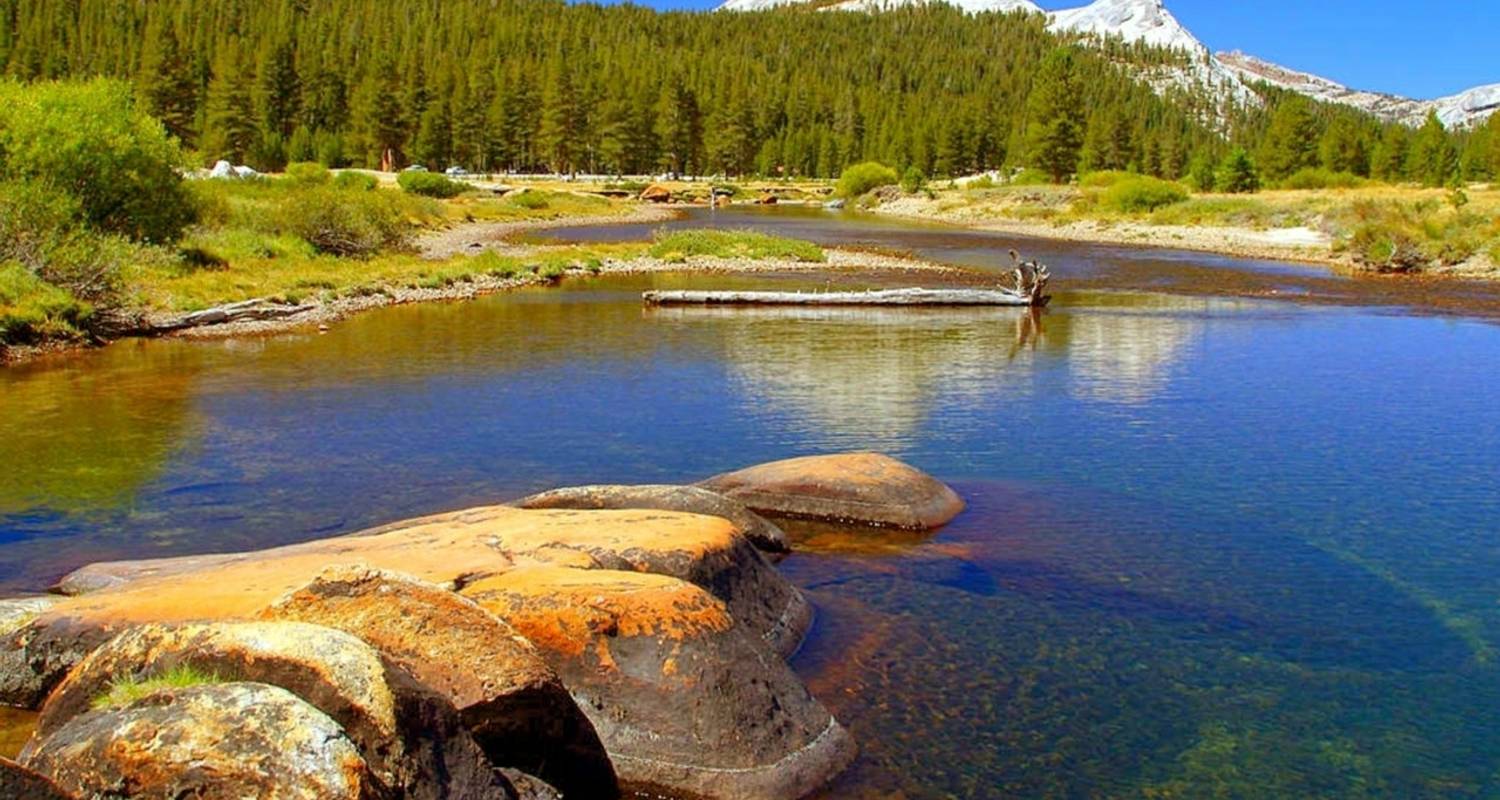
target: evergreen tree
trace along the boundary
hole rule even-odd
[[[696,155],[702,139],[702,126],[697,99],[680,78],[676,77],[664,88],[659,103],[657,115],[657,128],[662,164],[672,175],[686,175],[696,162]]]
[[[443,169],[450,159],[451,147],[451,132],[446,103],[434,102],[428,104],[420,119],[417,131],[410,147],[410,155],[414,162],[425,165],[431,169]]]
[[[541,126],[537,134],[538,144],[551,171],[560,174],[575,173],[580,164],[580,142],[583,132],[583,115],[578,95],[563,59],[558,59],[550,75],[542,103]]]
[[[1242,148],[1236,148],[1225,160],[1219,170],[1216,186],[1219,191],[1230,193],[1252,193],[1260,189],[1260,179],[1258,171],[1247,151]]]
[[[295,64],[295,52],[290,42],[283,41],[275,46],[263,56],[258,65],[255,94],[255,103],[259,118],[259,127],[263,133],[290,136],[296,126],[301,103],[301,88]]]
[[[1458,153],[1435,111],[1429,111],[1426,121],[1418,132],[1411,148],[1409,174],[1418,179],[1425,185],[1431,187],[1441,187],[1446,185],[1458,172]]]
[[[1062,183],[1077,170],[1084,132],[1084,123],[1081,104],[1074,76],[1075,48],[1060,48],[1049,53],[1042,63],[1026,107],[1026,126],[1025,143],[1028,163],[1049,175],[1054,182]]]
[[[1348,115],[1340,115],[1333,120],[1325,131],[1320,144],[1320,153],[1322,165],[1331,171],[1366,176],[1370,175],[1370,157],[1362,134],[1356,122]]]
[[[1302,169],[1318,165],[1320,133],[1317,121],[1312,112],[1311,103],[1301,96],[1286,98],[1277,108],[1260,149],[1259,164],[1265,176],[1274,181],[1279,181]]]
[[[1410,146],[1410,135],[1404,125],[1392,125],[1387,127],[1372,156],[1372,173],[1375,178],[1389,182],[1399,182],[1406,179],[1408,155]]]
[[[171,134],[186,143],[192,143],[195,130],[198,87],[189,62],[181,50],[177,37],[170,23],[164,20],[157,23],[147,37],[139,79],[140,94],[152,114],[160,119]]]
[[[1210,192],[1216,189],[1218,181],[1218,163],[1211,153],[1205,150],[1195,154],[1190,164],[1188,171],[1189,182],[1200,192]]]
[[[255,109],[251,76],[243,66],[238,40],[230,40],[222,50],[215,62],[213,77],[208,87],[205,103],[205,119],[201,150],[210,159],[226,159],[236,163],[242,163],[258,141],[259,132],[255,122]]]

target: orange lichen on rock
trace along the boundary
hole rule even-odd
[[[602,637],[655,637],[678,641],[707,633],[727,631],[734,623],[723,603],[695,585],[668,576],[607,570],[588,570],[541,566],[519,568],[469,584],[461,592],[510,623],[539,646],[574,656],[597,646]]]

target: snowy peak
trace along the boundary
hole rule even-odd
[[[874,12],[890,10],[907,6],[944,2],[968,13],[1024,11],[1030,13],[1044,13],[1041,8],[1030,0],[845,0],[841,2],[827,3],[822,0],[727,0],[717,9],[723,11],[755,11],[787,6],[818,4],[822,10],[832,10]]]
[[[1200,42],[1166,9],[1162,0],[1098,0],[1090,5],[1079,8],[1058,11],[1050,15],[1052,27],[1057,30],[1096,35],[1102,37],[1117,36],[1129,42],[1143,42],[1150,45],[1183,50],[1196,54],[1207,54],[1207,48]]]
[[[1436,111],[1441,121],[1448,127],[1465,127],[1482,121],[1500,109],[1500,83],[1478,87],[1448,97],[1423,101],[1389,94],[1352,89],[1329,79],[1285,67],[1236,51],[1217,54],[1217,59],[1247,82],[1262,81],[1321,101],[1348,105],[1365,111],[1385,120],[1416,126],[1425,120],[1429,111]]]

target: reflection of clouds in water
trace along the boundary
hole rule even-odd
[[[1183,312],[1208,312],[1214,310],[1214,301],[1206,299],[1157,297],[1146,308],[1139,305],[1117,310],[1081,311],[1069,318],[1068,359],[1072,380],[1069,393],[1076,398],[1100,402],[1130,405],[1147,403],[1161,396],[1169,387],[1173,368],[1185,358],[1191,342],[1200,335],[1204,327],[1204,319]]]
[[[976,408],[1003,390],[1024,391],[1032,360],[1033,323],[1023,309],[955,310],[789,309],[690,310],[683,317],[722,322],[727,365],[754,414],[770,413],[792,418],[797,436],[822,446],[896,449],[912,443],[938,400]]]

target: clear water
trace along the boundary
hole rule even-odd
[[[658,276],[586,280],[477,301],[381,309],[317,333],[214,342],[126,342],[85,356],[0,372],[0,589],[27,592],[88,561],[270,546],[572,483],[682,481],[773,458],[857,448],[883,449],[954,483],[972,508],[933,537],[873,536],[801,530],[804,549],[781,566],[818,604],[819,623],[794,666],[861,741],[862,757],[829,797],[1500,797],[1500,377],[1500,327],[1484,322],[1363,309],[1174,295],[1077,292],[1036,320],[1022,310],[644,310],[637,293],[648,286],[793,285],[797,279]],[[1062,257],[1119,264],[1141,253],[1050,245]]]

